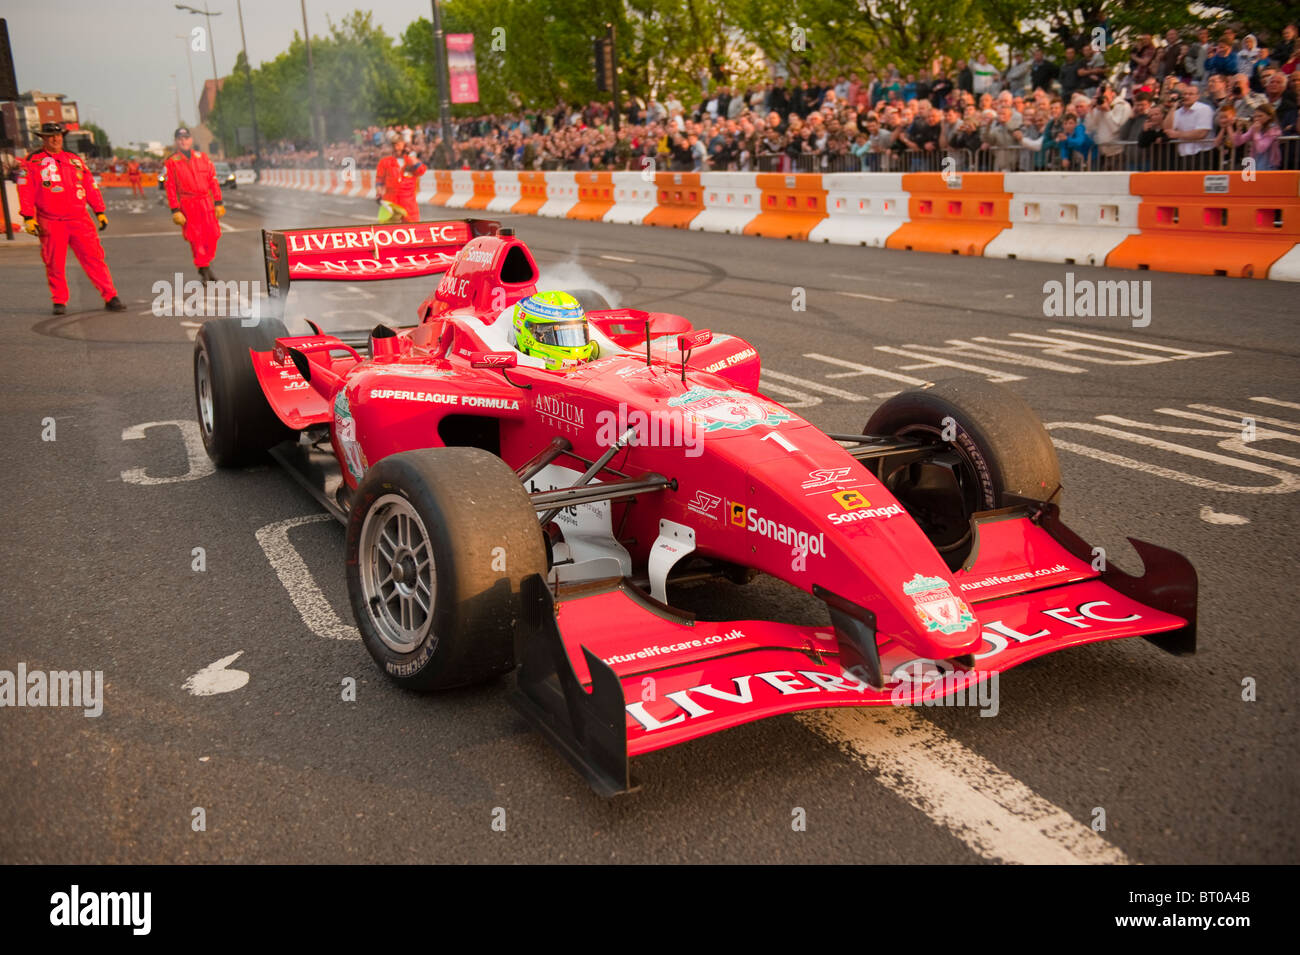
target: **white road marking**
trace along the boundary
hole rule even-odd
[[[109,240],[123,238],[156,237],[165,236],[171,236],[180,237],[181,233],[180,228],[169,231],[133,233],[125,234],[120,232],[115,234],[104,234],[100,236],[101,240]]]
[[[255,536],[306,626],[319,637],[338,640],[360,640],[358,628],[342,623],[315,581],[302,558],[289,539],[289,531],[296,526],[333,520],[329,514],[316,514],[274,522],[259,529]]]
[[[879,277],[867,275],[856,275],[837,273],[827,273],[828,277],[847,279],[857,281],[880,281]],[[901,285],[920,288],[931,288],[933,283],[907,281],[891,276],[889,280],[891,285]]]
[[[1125,426],[1170,433],[1217,437],[1223,438],[1217,444],[1223,450],[1291,466],[1300,467],[1300,458],[1262,450],[1251,445],[1268,440],[1280,440],[1300,444],[1300,436],[1266,429],[1257,429],[1254,441],[1248,443],[1243,439],[1240,422],[1236,420],[1224,421],[1206,416],[1169,408],[1158,408],[1155,412],[1225,427],[1228,430],[1214,430],[1150,424],[1112,415],[1098,415],[1097,420]]]
[[[908,371],[926,369],[943,366],[969,371],[985,377],[991,382],[1000,383],[1023,380],[1023,376],[1003,371],[932,355],[927,353],[889,346],[876,346],[875,350],[909,358],[918,359],[919,363],[901,367]],[[836,377],[845,377],[842,373]]]
[[[816,381],[806,379],[769,369],[762,369],[762,378],[770,378],[814,391],[840,398],[847,401],[858,402],[869,400],[864,396],[829,386]]]
[[[1259,402],[1292,409],[1300,410],[1300,403],[1294,403],[1268,397],[1251,397],[1251,401]]]
[[[1222,350],[1207,352],[1199,352],[1185,349],[1156,345],[1142,341],[1111,336],[1107,336],[1067,329],[1049,329],[1052,333],[1065,335],[1078,338],[1101,341],[1169,353],[1174,357],[1170,360],[1181,360],[1195,358],[1231,355],[1231,351]]]
[[[1199,515],[1202,520],[1208,523],[1218,525],[1243,525],[1251,523],[1249,519],[1235,514],[1217,512],[1207,505],[1202,505]]]
[[[1069,336],[1064,338],[1021,332],[1009,333],[1011,340],[979,336],[974,337],[974,342],[1040,350],[1044,354],[1060,358],[1097,364],[1124,366],[1140,365],[1232,354],[1226,351],[1200,352],[1150,344],[1145,342],[1062,329],[1051,329],[1052,334]],[[1110,343],[1106,345],[1092,343],[1098,341]],[[1124,344],[1126,348],[1110,347]]]
[[[209,696],[232,692],[241,688],[249,682],[250,674],[246,671],[226,668],[244,653],[242,650],[210,664],[189,677],[181,687],[196,696]]]
[[[214,473],[215,469],[204,448],[198,422],[194,420],[169,420],[165,421],[148,422],[131,426],[122,431],[122,440],[136,440],[143,439],[148,428],[174,426],[180,431],[188,459],[188,471],[183,475],[161,478],[149,477],[144,467],[129,469],[121,472],[121,478],[124,482],[140,485],[160,485],[200,479]]]
[[[821,404],[822,399],[791,388],[763,382],[759,388],[763,394],[782,398],[785,407],[791,409],[811,407]],[[771,369],[764,369],[762,375],[769,378],[772,374]]]
[[[857,363],[816,353],[806,353],[803,357],[851,369],[853,376],[867,375],[879,377],[909,385],[921,387],[930,383],[926,380]],[[821,385],[818,390],[822,390],[835,395],[837,390]],[[852,394],[847,392],[839,392],[838,396]],[[865,400],[858,396],[853,396],[857,400]],[[800,378],[795,380],[809,384]]]
[[[1240,426],[1246,417],[1252,418],[1258,423],[1266,423],[1294,430],[1300,430],[1300,423],[1277,418],[1261,416],[1253,412],[1241,412],[1210,405],[1200,404],[1189,404],[1188,407],[1203,411],[1207,411],[1227,416],[1235,426]],[[1283,405],[1288,404],[1283,402],[1270,402]],[[1250,400],[1259,401],[1265,399],[1253,398]],[[1290,406],[1300,409],[1296,404]]]
[[[1067,429],[1082,430],[1238,469],[1271,477],[1274,481],[1273,485],[1255,486],[1231,485],[1083,445],[1052,438],[1056,448],[1070,451],[1109,463],[1209,490],[1254,494],[1291,493],[1300,490],[1300,480],[1295,475],[1267,466],[1137,434],[1086,422],[1055,422],[1044,425],[1050,431]]]
[[[1097,833],[957,741],[911,709],[902,707],[876,707],[811,711],[795,716],[804,726],[833,743],[891,791],[947,829],[981,857],[1017,864],[1129,864],[1131,860]]]
[[[895,303],[899,300],[893,298],[878,296],[862,293],[856,293],[844,291],[839,291],[835,293],[842,296],[881,302],[884,303]]]
[[[250,207],[247,205],[242,203],[236,202],[232,202],[227,204],[234,208],[243,211],[247,211]]]
[[[636,260],[632,258],[623,257],[605,254],[601,254],[598,258],[625,263],[635,263]]]
[[[992,362],[1013,364],[1019,367],[1030,367],[1070,374],[1084,373],[1086,369],[1049,360],[1032,355],[995,348],[983,343],[995,340],[983,338],[978,338],[970,342],[958,339],[945,340],[948,348],[907,344],[907,348],[923,348],[928,347],[935,351],[961,357],[973,357]],[[887,350],[890,346],[877,346],[877,350]],[[1009,343],[1015,345],[1021,343]]]

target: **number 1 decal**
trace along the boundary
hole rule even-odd
[[[799,449],[783,435],[776,431],[770,431],[760,440],[772,440],[783,448],[788,452],[794,453]]]

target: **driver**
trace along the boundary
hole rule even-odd
[[[573,295],[562,291],[549,291],[536,293],[518,302],[513,308],[512,323],[515,347],[524,354],[545,360],[547,369],[554,370],[598,357],[598,344],[590,339],[586,315],[581,305]]]

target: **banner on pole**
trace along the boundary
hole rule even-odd
[[[473,34],[446,34],[446,40],[450,89],[450,99],[452,103],[473,103],[479,101]]]

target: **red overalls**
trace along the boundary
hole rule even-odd
[[[418,222],[420,218],[416,198],[420,177],[427,171],[427,167],[410,152],[400,158],[390,155],[380,159],[376,174],[376,184],[379,198],[393,203],[403,208],[408,222]]]
[[[142,175],[140,165],[134,160],[130,160],[127,164],[126,170],[133,196],[144,196],[142,181]]]
[[[221,232],[214,210],[214,204],[223,200],[213,165],[208,157],[194,149],[188,159],[180,152],[173,153],[166,161],[166,189],[169,207],[173,212],[179,210],[187,218],[181,234],[191,245],[195,267],[204,268],[211,264]]]
[[[66,305],[69,294],[65,276],[67,250],[70,245],[83,269],[106,302],[117,295],[95,227],[86,211],[87,202],[95,213],[104,213],[106,206],[91,173],[80,156],[66,151],[52,154],[42,149],[29,154],[23,162],[23,178],[19,186],[20,214],[25,217],[35,217],[40,230],[41,253],[53,302]]]

